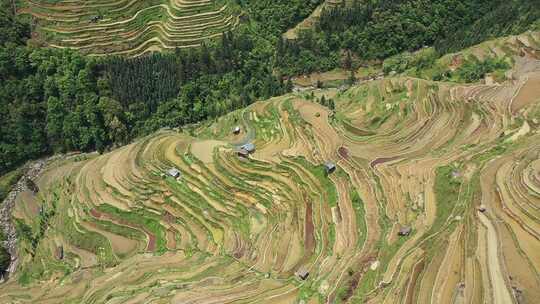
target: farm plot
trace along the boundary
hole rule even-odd
[[[540,69],[537,61],[526,54],[521,59],[535,64],[515,65],[517,79],[499,84],[464,85],[401,77],[373,81],[342,92],[321,90],[314,98],[296,93],[256,103],[195,131],[196,136],[170,131],[161,131],[103,155],[92,155],[50,164],[37,183],[41,191],[19,195],[15,215],[20,237],[18,271],[0,289],[0,303],[47,303],[317,303],[532,303],[539,297],[540,247],[540,139],[538,118],[540,91],[534,88]],[[326,94],[335,100],[336,108],[334,112],[315,101]],[[252,142],[254,150],[244,154],[240,147]],[[232,135],[234,124],[241,124],[242,132]]]
[[[36,22],[35,38],[44,42],[52,47],[77,49],[84,53],[96,55],[115,54],[121,54],[129,56],[138,56],[147,52],[160,50],[198,46],[206,39],[219,36],[223,33],[234,28],[238,20],[232,13],[228,5],[222,1],[214,0],[159,0],[145,1],[123,0],[112,1],[104,0],[66,1],[24,0],[18,10],[19,14],[30,14]]]

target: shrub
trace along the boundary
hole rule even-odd
[[[409,65],[409,64],[412,60],[412,56],[410,52],[406,52],[390,57],[383,62],[383,71],[385,74],[389,74],[390,72],[394,71],[398,73],[401,73],[408,69]]]
[[[473,56],[469,56],[465,61],[455,72],[455,76],[459,81],[463,81],[468,83],[477,81],[483,78],[486,74],[497,71],[502,71],[507,70],[510,66],[505,58],[487,58],[482,61]]]
[[[397,73],[401,73],[407,70],[415,68],[418,70],[421,70],[431,68],[439,57],[439,53],[433,48],[424,48],[414,53],[406,52],[390,57],[383,62],[383,71],[386,75],[393,71]]]

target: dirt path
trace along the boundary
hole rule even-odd
[[[496,230],[492,223],[486,215],[478,211],[477,215],[481,222],[487,228],[487,264],[489,271],[490,281],[492,285],[493,298],[494,304],[504,304],[513,303],[513,300],[507,287],[505,281],[504,273],[501,266],[502,261],[500,259],[499,254],[499,242]]]

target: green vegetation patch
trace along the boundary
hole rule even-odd
[[[394,58],[386,65],[387,71],[404,69],[410,63],[421,66],[428,65],[433,61],[433,49],[439,54],[448,54],[496,37],[522,33],[528,30],[538,28],[540,13],[540,7],[535,1],[525,0],[504,1],[470,0],[438,1],[411,0],[407,1],[376,1],[340,1],[343,5],[337,5],[324,9],[313,27],[300,32],[297,39],[278,44],[277,49],[279,67],[288,74],[299,74],[330,70],[339,67],[349,70],[354,70],[356,66],[377,60],[379,61],[401,53],[406,55]],[[423,53],[418,59],[411,53],[419,50]]]
[[[337,201],[338,197],[336,188],[334,184],[329,177],[325,169],[323,164],[315,166],[308,161],[302,157],[295,157],[294,161],[310,172],[320,182],[322,186],[321,193],[324,198],[326,203],[331,207],[337,206]],[[340,169],[337,166],[337,170],[332,174],[338,174]]]
[[[358,228],[358,240],[357,245],[360,249],[362,247],[367,237],[367,224],[365,220],[365,214],[364,203],[357,190],[351,190],[350,192],[351,202],[355,212],[356,224]]]
[[[434,188],[437,204],[435,221],[431,227],[429,232],[435,232],[440,230],[440,229],[449,218],[460,199],[460,193],[463,182],[460,178],[453,177],[453,173],[457,169],[452,166],[444,166],[436,169],[436,175]],[[429,236],[429,233],[425,234]]]
[[[24,169],[23,168],[19,168],[5,174],[0,177],[0,203],[4,200],[11,189],[17,182],[23,174],[24,173]]]
[[[502,74],[511,67],[506,58],[496,58],[490,57],[483,60],[480,60],[473,56],[469,56],[458,69],[450,74],[450,79],[468,83],[477,81],[484,78],[488,73],[495,73],[496,76]]]

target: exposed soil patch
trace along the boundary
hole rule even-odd
[[[338,149],[338,153],[342,158],[347,159],[349,158],[349,150],[345,147],[343,146]]]
[[[102,217],[102,213],[94,208],[95,209],[91,209],[90,212],[91,215],[96,218],[99,219]]]
[[[519,93],[513,101],[511,107],[512,113],[515,114],[521,109],[538,100],[539,96],[540,84],[540,73],[536,73],[531,75],[525,85],[521,89]]]
[[[171,224],[176,222],[176,217],[167,211],[165,211],[162,217],[163,220],[168,223]]]
[[[415,294],[414,292],[415,288],[418,278],[422,271],[424,267],[425,263],[424,259],[423,259],[415,265],[412,271],[408,284],[405,303],[410,304],[414,303]]]
[[[377,165],[380,164],[393,161],[398,159],[401,157],[399,156],[393,156],[395,157],[378,158],[371,162],[370,166],[373,168]]]
[[[314,250],[315,242],[314,236],[313,234],[314,230],[313,217],[313,212],[312,203],[308,201],[306,201],[306,211],[304,228],[305,230],[304,245],[306,253],[306,254],[310,253]]]
[[[213,152],[215,148],[226,144],[222,142],[217,140],[205,140],[203,141],[199,141],[193,142],[191,147],[191,151],[193,155],[205,163],[213,163]]]
[[[156,238],[155,235],[152,234],[147,231],[144,232],[148,235],[149,240],[146,249],[146,251],[152,252],[155,251]]]
[[[175,236],[175,230],[171,229],[170,229],[168,230],[167,231],[167,247],[169,250],[173,250],[176,249],[177,245],[177,242]]]
[[[341,298],[342,301],[345,302],[352,297],[363,275],[369,270],[369,266],[375,258],[375,256],[367,255],[369,256],[365,256],[358,262],[359,268],[356,272],[347,274],[351,276],[348,286],[347,291]]]

